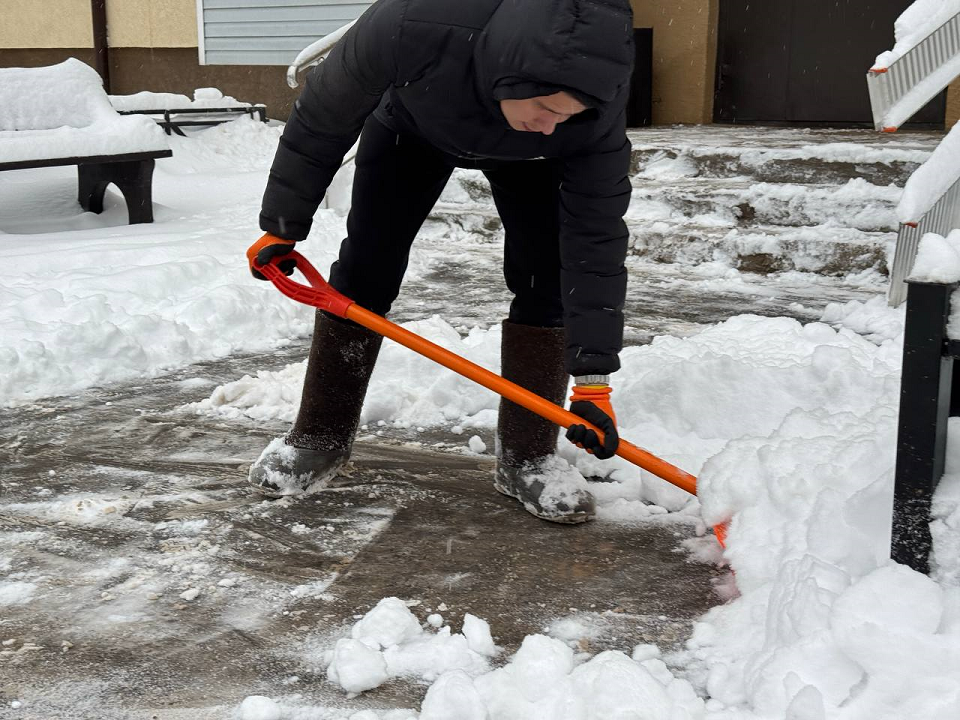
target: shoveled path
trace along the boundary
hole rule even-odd
[[[321,658],[358,615],[386,596],[401,596],[421,619],[439,610],[457,632],[466,611],[489,620],[497,643],[512,653],[526,634],[540,632],[554,619],[572,616],[599,630],[584,651],[654,642],[667,649],[680,647],[694,618],[720,601],[711,584],[718,571],[686,561],[677,543],[692,530],[673,524],[555,526],[537,520],[491,489],[491,459],[441,452],[398,441],[357,443],[354,472],[331,490],[303,498],[264,502],[245,488],[245,469],[268,440],[284,428],[230,423],[191,414],[181,406],[206,396],[212,386],[256,369],[277,368],[299,356],[301,346],[267,357],[236,358],[194,367],[150,382],[99,389],[5,412],[0,434],[0,564],[27,599],[2,607],[0,685],[0,717],[18,699],[17,718],[225,718],[246,695],[301,696],[295,703],[350,708],[417,707],[425,687],[396,681],[353,701],[325,680]],[[180,596],[192,587],[200,592],[193,600]]]

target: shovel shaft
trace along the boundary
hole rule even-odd
[[[515,403],[565,428],[573,424],[583,424],[595,430],[602,441],[603,432],[578,416],[508,380],[357,305],[330,286],[303,256],[295,251],[256,268],[284,294],[298,301],[327,311],[350,320],[390,339],[482,385]],[[621,438],[616,454],[693,495],[696,495],[696,478],[682,470]],[[276,260],[294,258],[298,268],[310,283],[310,287],[292,281],[275,265]]]
[[[584,424],[594,429],[602,440],[603,434],[600,430],[573,413],[484,368],[353,303],[347,310],[345,317],[406,347],[482,385],[521,406],[565,428],[573,424]],[[616,454],[646,470],[692,494],[696,495],[696,478],[682,470],[621,438]]]

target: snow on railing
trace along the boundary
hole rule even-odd
[[[960,228],[960,123],[947,135],[924,164],[916,170],[906,183],[897,211],[901,224],[897,239],[896,252],[892,268],[888,301],[891,306],[898,306],[906,300],[907,287],[904,281],[914,264],[920,239],[929,232],[946,237],[952,230]]]
[[[339,40],[356,21],[352,21],[320,39],[303,49],[288,68],[286,76],[288,86],[294,88],[299,87],[298,74],[307,68],[319,64]]]
[[[960,13],[950,18],[912,48],[888,66],[875,66],[866,74],[875,128],[887,132],[893,132],[952,82],[960,73]]]

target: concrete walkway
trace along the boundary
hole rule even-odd
[[[282,366],[302,352],[302,345],[268,358],[238,358],[196,367],[148,383],[96,390],[4,413],[1,435],[0,562],[24,602],[3,606],[1,625],[0,698],[23,703],[16,718],[221,718],[248,694],[302,695],[300,702],[333,707],[417,707],[425,687],[396,681],[351,702],[324,678],[321,656],[358,616],[386,595],[404,598],[421,619],[439,608],[457,632],[466,611],[489,620],[497,642],[512,653],[526,634],[540,632],[554,619],[572,616],[600,629],[584,651],[654,642],[666,650],[680,648],[693,619],[720,601],[711,584],[718,571],[686,560],[677,543],[692,531],[675,524],[556,526],[537,520],[492,489],[490,459],[437,452],[410,443],[359,441],[353,470],[336,488],[304,498],[265,501],[247,491],[244,470],[267,441],[285,428],[226,423],[177,409],[208,394],[214,384],[256,369]]]

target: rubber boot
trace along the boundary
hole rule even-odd
[[[300,408],[294,426],[286,436],[273,441],[250,468],[249,481],[257,490],[268,496],[276,497],[314,491],[326,486],[349,459],[366,391],[382,341],[382,336],[351,322],[317,311],[313,341],[307,365]]]
[[[544,520],[570,524],[585,522],[595,516],[595,503],[579,473],[555,454],[559,427],[506,399],[500,401],[497,434],[497,463],[494,485],[498,491],[520,501],[528,512]],[[563,367],[564,333],[563,328],[541,328],[504,321],[502,326],[501,373],[506,378],[560,406],[564,404],[569,378]]]

